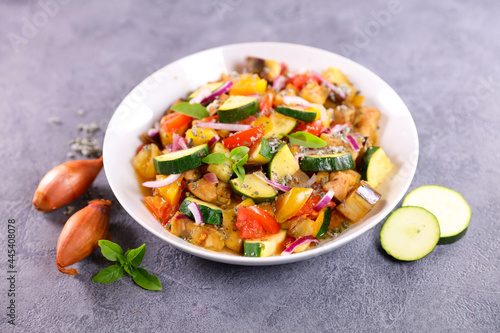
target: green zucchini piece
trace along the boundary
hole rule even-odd
[[[331,218],[332,212],[332,211],[329,207],[325,207],[319,212],[318,216],[314,222],[313,226],[315,233],[315,237],[318,239],[325,238],[327,230],[329,226]]]
[[[256,203],[265,202],[271,202],[276,198],[276,193],[273,187],[263,181],[253,174],[246,174],[245,177],[244,182],[242,182],[237,178],[233,179],[229,182],[232,189],[234,193],[238,195],[243,197],[250,198]]]
[[[209,149],[207,143],[202,145],[197,146],[187,149],[169,153],[154,157],[153,161],[155,169],[157,173],[167,175],[180,173],[194,169],[202,165],[202,159],[209,154]]]
[[[299,170],[299,166],[296,161],[288,146],[284,144],[276,154],[268,165],[269,177],[273,182],[280,182],[286,175],[292,176]]]
[[[275,138],[280,139],[291,132],[297,125],[298,121],[296,119],[283,115],[279,113],[272,113],[269,118],[274,127],[267,133],[263,137],[267,139],[274,137]]]
[[[276,254],[280,244],[286,239],[287,231],[282,229],[276,234],[272,235],[256,240],[245,240],[243,243],[244,252],[244,256],[249,257],[268,257]]]
[[[276,140],[269,140],[261,137],[260,143],[251,149],[249,155],[248,164],[266,164],[270,162],[273,157],[285,144]]]
[[[223,210],[217,206],[192,197],[186,197],[180,206],[179,211],[190,218],[194,219],[193,215],[187,206],[192,202],[196,202],[200,210],[204,223],[220,226],[222,224],[223,214]]]
[[[189,101],[196,96],[203,90],[207,88],[212,92],[213,92],[220,88],[224,83],[225,82],[212,82],[214,83],[209,83],[205,85],[204,85],[194,92],[189,95],[187,100]]]
[[[412,261],[420,259],[431,253],[439,241],[440,235],[440,227],[437,218],[431,213],[424,208],[412,206],[406,206],[398,209],[391,213],[385,222],[380,232],[380,237],[382,248],[390,255],[396,259],[404,261]]]
[[[394,166],[389,159],[383,149],[377,146],[372,146],[367,148],[362,158],[360,166],[360,172],[363,180],[368,181],[372,186],[376,188],[381,184],[383,180],[390,172]]]
[[[229,159],[223,163],[218,165],[214,164],[209,164],[207,170],[216,174],[218,179],[222,181],[227,183],[230,179],[233,174],[232,166],[234,162]],[[225,148],[223,144],[217,141],[212,148],[212,153],[222,153],[228,157],[230,156],[230,151],[226,148]]]
[[[303,156],[300,160],[300,169],[304,171],[338,171],[350,169],[354,168],[354,162],[352,156],[350,152],[343,153],[336,154],[314,155],[307,155]]]
[[[231,96],[218,108],[218,118],[219,122],[224,123],[230,123],[239,121],[243,120],[256,113],[259,109],[258,102],[255,97],[239,96]]]
[[[441,232],[441,236],[439,244],[447,244],[455,242],[465,235],[469,225],[471,217],[471,208],[461,194],[453,190],[442,186],[434,185],[425,185],[417,188],[408,194],[404,200],[402,206],[415,206],[422,207],[434,214],[438,220]]]
[[[308,111],[303,108],[295,106],[293,107],[283,105],[279,105],[276,109],[277,112],[290,117],[307,122],[311,122],[315,120],[318,114],[314,111]]]

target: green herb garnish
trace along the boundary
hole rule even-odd
[[[229,160],[233,161],[232,169],[241,181],[243,182],[245,177],[245,171],[243,166],[248,160],[248,153],[250,149],[245,146],[241,146],[233,149],[230,153],[230,157],[228,157],[222,153],[213,153],[208,155],[201,161],[208,164],[222,164]]]
[[[199,119],[204,118],[209,116],[209,114],[206,108],[202,105],[198,103],[195,103],[191,104],[187,102],[182,102],[173,106],[171,109],[177,112]]]
[[[104,284],[114,282],[127,273],[131,276],[136,284],[145,289],[150,290],[162,290],[162,286],[157,276],[151,274],[145,269],[138,267],[141,264],[145,254],[146,248],[146,243],[136,249],[129,249],[124,255],[122,248],[117,244],[107,240],[99,240],[98,244],[101,248],[101,252],[106,259],[117,262],[115,264],[100,271],[91,281]]]
[[[290,144],[302,146],[308,148],[321,148],[326,146],[326,142],[320,138],[312,134],[306,132],[300,131],[287,135],[285,135],[289,138]]]

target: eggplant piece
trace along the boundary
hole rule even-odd
[[[340,204],[336,208],[339,212],[352,222],[358,222],[377,204],[381,197],[381,194],[374,189],[365,181],[361,181],[350,190],[345,200]]]
[[[257,74],[261,75],[259,74],[264,70],[265,64],[265,60],[260,58],[252,57],[250,57],[250,56],[246,58],[246,64],[245,66],[247,71],[251,73]]]
[[[212,250],[220,252],[224,246],[224,236],[223,232],[208,224],[202,225],[197,225],[187,216],[177,212],[171,220],[170,223],[170,232],[174,235],[180,237],[193,244]]]

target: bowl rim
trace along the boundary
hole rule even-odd
[[[277,265],[290,263],[312,258],[329,252],[352,241],[377,225],[393,211],[408,190],[414,177],[418,165],[419,149],[418,133],[415,123],[407,106],[397,92],[382,78],[364,66],[352,60],[333,52],[311,46],[292,43],[276,42],[248,42],[223,45],[199,51],[182,57],[160,68],[146,77],[127,94],[116,108],[108,124],[103,143],[104,170],[112,191],[118,201],[128,214],[138,223],[152,234],[176,248],[198,257],[222,263],[250,266]],[[152,76],[168,67],[177,65],[189,58],[198,56],[205,53],[234,48],[242,48],[260,47],[265,46],[293,47],[326,54],[326,55],[339,57],[348,64],[370,73],[376,77],[385,88],[389,88],[400,100],[404,107],[400,112],[406,113],[410,121],[409,125],[414,134],[415,142],[415,163],[411,164],[408,176],[403,183],[403,189],[396,196],[396,200],[390,203],[379,212],[380,216],[358,230],[331,244],[327,244],[288,256],[274,256],[262,258],[247,257],[208,250],[191,244],[185,241],[177,243],[171,241],[163,234],[144,223],[123,203],[125,199],[108,176],[109,169],[109,157],[107,160],[106,148],[110,140],[108,135],[109,125],[117,114],[117,110],[129,99],[132,92]]]

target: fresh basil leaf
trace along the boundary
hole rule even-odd
[[[99,239],[98,244],[101,248],[102,253],[105,258],[111,261],[117,261],[119,257],[121,257],[123,253],[123,251],[121,247],[117,244],[107,240],[100,240]]]
[[[124,275],[124,268],[116,264],[109,267],[105,268],[98,273],[92,280],[94,282],[105,284],[114,282]]]
[[[244,155],[244,156],[235,163],[234,163],[232,167],[234,172],[235,172],[239,180],[243,182],[245,178],[245,170],[243,166],[248,160],[248,155]]]
[[[225,154],[221,153],[213,153],[208,155],[202,159],[202,162],[208,164],[217,164],[215,165],[221,164],[227,161],[228,159]]]
[[[148,290],[162,290],[162,286],[157,276],[153,275],[152,275],[146,270],[142,268],[138,268],[134,271],[133,278],[134,282],[141,287]]]
[[[146,244],[144,244],[138,248],[130,250],[127,251],[125,255],[126,260],[131,264],[134,268],[139,266],[141,264],[145,254],[146,248]]]
[[[128,275],[133,276],[134,274],[134,269],[133,269],[131,264],[127,263],[123,265],[123,267],[125,271]]]
[[[174,105],[171,109],[177,112],[199,119],[204,118],[209,116],[209,114],[206,108],[200,104],[199,103],[195,103],[191,104],[187,102],[181,102],[181,103]]]
[[[320,138],[312,134],[306,132],[300,131],[296,132],[289,135],[285,135],[289,138],[290,144],[302,146],[308,148],[321,148],[326,146],[326,142]]]
[[[244,146],[240,146],[233,149],[230,153],[230,158],[235,161],[239,160],[240,159],[249,152],[250,149],[248,147]]]

